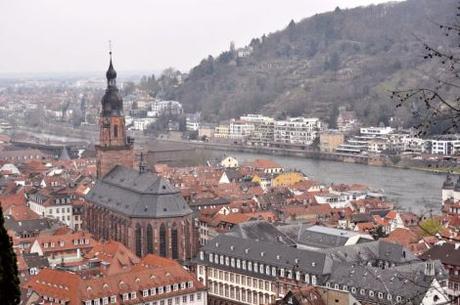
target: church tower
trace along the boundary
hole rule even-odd
[[[110,52],[110,62],[109,67],[106,73],[107,83],[107,88],[101,102],[102,104],[99,121],[99,128],[100,132],[99,139],[99,143],[96,147],[97,169],[97,177],[101,178],[107,174],[115,165],[119,165],[130,168],[134,167],[134,157],[133,142],[131,138],[127,137],[125,125],[125,120],[123,112],[123,102],[116,84],[116,80],[117,74],[112,63],[112,52]]]

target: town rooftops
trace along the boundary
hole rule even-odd
[[[326,254],[315,251],[303,250],[291,247],[284,244],[275,243],[250,239],[245,239],[233,236],[227,233],[218,236],[206,244],[202,249],[204,253],[203,259],[206,263],[210,254],[219,255],[223,255],[232,258],[240,259],[280,268],[293,269],[295,266],[303,272],[319,275],[331,273],[332,261]]]
[[[426,267],[426,263],[422,262],[418,262],[384,269],[365,265],[356,264],[351,267],[347,264],[335,263],[330,276],[325,286],[334,288],[336,284],[341,290],[344,285],[364,304],[373,303],[378,299],[378,304],[394,304],[395,301],[402,304],[421,304],[423,298],[429,290],[435,277],[425,275]],[[436,278],[442,280],[446,278],[446,272],[439,261],[432,261],[432,267]]]
[[[279,230],[271,224],[265,221],[247,221],[249,222],[242,223],[234,227],[227,235],[237,237],[244,239],[249,239],[253,240],[273,243],[282,244],[289,246],[295,246],[295,241],[293,240],[287,235]]]
[[[443,264],[456,266],[460,266],[460,243],[445,243],[441,245],[436,245],[424,253],[420,258],[424,260],[431,259],[436,259],[440,260]]]
[[[326,249],[322,249],[321,252],[329,254],[334,261],[347,262],[358,262],[381,261],[390,262],[396,264],[400,264],[414,262],[418,261],[418,258],[402,246],[394,243],[381,240],[373,241],[351,245]]]
[[[321,226],[313,225],[315,226],[309,226],[302,224],[297,225],[281,226],[278,228],[291,236],[296,236],[296,242],[301,246],[317,249],[343,246],[360,242],[372,241],[374,239],[369,235],[351,231],[343,230]]]
[[[5,227],[9,230],[13,231],[20,235],[24,233],[39,232],[50,229],[53,225],[53,221],[45,218],[39,219],[24,220],[20,221],[16,221],[12,216],[6,215],[5,218]]]
[[[179,190],[175,188],[165,179],[155,174],[146,172],[141,173],[137,170],[132,169],[120,166],[115,166],[112,170],[105,175],[102,179],[98,181],[92,190],[87,194],[86,199],[91,202],[111,210],[119,212],[130,217],[151,218],[174,217],[188,215],[192,213],[192,211],[181,195]]]

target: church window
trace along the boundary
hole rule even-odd
[[[172,253],[172,257],[173,259],[177,259],[179,258],[178,243],[178,231],[176,225],[174,224],[172,229],[171,232],[171,241]]]
[[[160,256],[166,257],[167,255],[167,249],[166,232],[166,228],[164,223],[162,223],[160,227]]]
[[[152,254],[154,252],[153,239],[153,231],[152,226],[150,223],[147,227],[146,239],[147,247],[147,252],[148,254]]]
[[[135,235],[136,255],[140,257],[142,256],[142,230],[139,224],[137,224],[136,227],[135,231]]]

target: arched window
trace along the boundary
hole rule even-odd
[[[118,125],[114,125],[113,130],[114,138],[118,138]]]
[[[177,228],[175,224],[173,224],[173,227],[171,231],[171,241],[172,253],[172,257],[173,259],[177,259],[179,258],[178,239],[178,232]]]
[[[167,247],[166,232],[166,228],[164,223],[162,223],[160,227],[159,233],[160,237],[160,256],[166,257],[167,255]]]
[[[186,258],[191,258],[191,245],[192,237],[191,235],[189,226],[191,225],[189,223],[186,219],[184,227],[185,249],[185,254]]]
[[[151,224],[148,224],[147,229],[146,235],[147,251],[148,254],[152,254],[154,252],[153,239],[153,230]]]
[[[135,241],[136,255],[140,257],[142,256],[142,230],[140,225],[138,224],[136,225],[135,234]]]

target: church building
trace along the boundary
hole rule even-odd
[[[96,147],[97,165],[97,182],[86,197],[88,204],[86,209],[85,226],[98,239],[119,241],[141,257],[151,253],[183,261],[190,259],[195,256],[197,249],[197,233],[194,227],[192,211],[178,190],[171,185],[168,180],[146,170],[141,161],[138,168],[134,168],[134,158],[133,141],[127,136],[123,111],[123,102],[116,84],[116,72],[112,63],[112,57],[110,52],[110,64],[106,74],[107,80],[107,88],[102,101],[102,108],[99,121],[100,133],[99,143]]]

